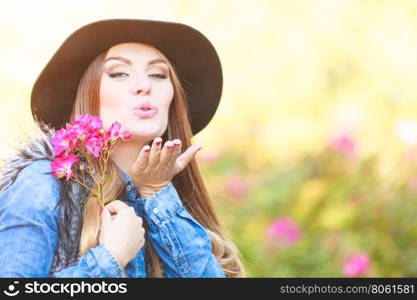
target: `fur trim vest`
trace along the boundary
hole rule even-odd
[[[48,276],[53,278],[53,274],[68,266],[75,264],[79,258],[79,247],[83,218],[83,205],[88,195],[88,191],[72,180],[65,181],[59,179],[61,186],[61,194],[59,202],[60,216],[58,227],[58,246],[54,256],[54,260]],[[18,153],[6,161],[0,172],[0,191],[5,190],[14,183],[20,171],[34,161],[44,159],[54,160],[53,147],[51,143],[51,139],[55,133],[55,129],[46,125],[37,124],[39,128],[39,137],[31,137],[28,142],[18,149]]]

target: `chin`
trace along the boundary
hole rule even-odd
[[[153,120],[146,120],[146,121],[137,119],[136,122],[128,123],[126,121],[126,130],[130,131],[132,135],[132,138],[141,139],[146,139],[151,140],[157,137],[162,136],[165,131],[166,131],[167,125],[166,123],[162,121],[157,119]]]
[[[140,131],[136,130],[130,130],[130,131],[132,135],[132,139],[145,140],[152,140],[156,138],[157,137],[162,136],[163,133],[159,133],[162,131],[158,130],[144,130]]]

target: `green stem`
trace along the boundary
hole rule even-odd
[[[78,183],[84,187],[89,191],[95,195],[96,197],[97,195],[97,193],[96,193],[90,188],[79,180],[77,178],[75,175],[75,173],[72,179],[74,181]]]
[[[111,145],[109,148],[109,150],[106,150],[107,155],[104,162],[104,169],[103,173],[104,175],[107,167],[107,165],[108,161],[110,157],[110,155],[114,149],[115,145],[120,141],[118,139],[115,144]]]
[[[99,186],[99,183],[96,178],[90,171],[90,167],[88,171],[88,172],[93,179],[96,185]],[[91,160],[88,155],[89,154],[85,154],[82,150],[83,155],[85,156],[87,160],[88,166],[89,166],[93,165],[91,164]]]
[[[104,206],[104,204],[102,200],[101,185],[97,180],[97,179],[91,172],[90,168],[89,167],[87,173],[91,176],[97,187],[97,192],[92,191],[99,201],[101,206]],[[82,149],[81,151],[82,153],[87,160],[88,167],[92,165],[92,162],[87,152],[86,154]]]
[[[100,178],[102,182],[104,172],[103,169],[102,160],[99,156],[98,162],[100,169]]]

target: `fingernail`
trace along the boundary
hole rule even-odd
[[[100,213],[104,212],[103,211],[103,207],[100,207]]]
[[[202,147],[202,145],[199,145],[195,148],[197,148],[196,151],[199,151]]]
[[[145,152],[149,152],[150,151],[150,147],[148,145],[146,146],[145,146],[144,150]]]
[[[154,141],[155,143],[155,144],[159,146],[162,142],[162,138],[158,137],[157,138],[156,137]]]

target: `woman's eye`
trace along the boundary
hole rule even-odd
[[[114,78],[121,77],[125,77],[129,76],[129,74],[122,72],[115,72],[113,73],[108,73],[109,77]],[[122,76],[125,75],[127,76]]]
[[[167,77],[167,75],[163,74],[150,74],[149,76],[158,78],[159,79],[166,79]]]

